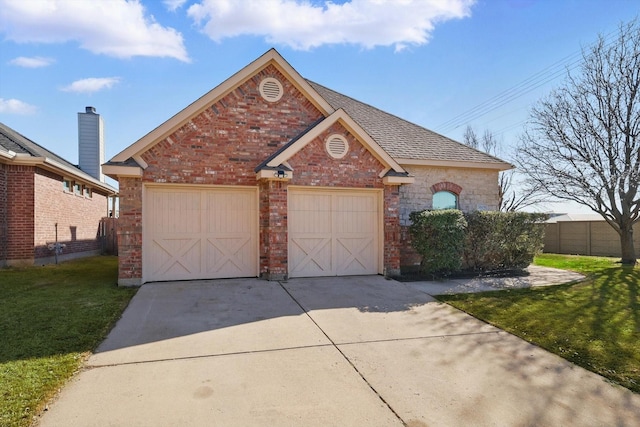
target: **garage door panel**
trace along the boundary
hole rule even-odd
[[[257,204],[256,189],[207,188],[203,189],[187,188],[183,187],[163,188],[148,188],[146,193],[143,250],[144,281],[175,280],[186,280],[231,277],[251,277],[257,275]]]
[[[373,246],[373,239],[370,237],[352,237],[350,238],[341,238],[337,239],[336,252],[337,250],[337,275],[347,275],[370,274],[371,270],[376,268]]]
[[[312,235],[305,233],[305,236],[298,236],[291,239],[289,247],[289,256],[291,260],[290,266],[291,270],[288,274],[295,276],[299,274],[305,274],[306,277],[321,276],[325,276],[330,275],[333,269],[331,253],[331,239],[326,237],[326,234]]]
[[[207,272],[214,275],[224,275],[227,277],[237,277],[248,269],[252,268],[253,261],[255,254],[251,245],[251,238],[248,236],[224,236],[226,237],[207,238],[207,247],[208,251],[206,259],[208,260],[207,268]]]
[[[294,189],[289,191],[289,276],[294,277],[373,274],[378,273],[378,244],[380,205],[378,192],[370,191],[345,191]],[[321,251],[317,244],[322,241]]]
[[[169,280],[175,280],[185,275],[191,275],[200,270],[200,264],[201,254],[199,240],[197,237],[192,238],[178,239],[169,238],[162,236],[158,236],[153,241],[153,263],[154,267],[153,275],[165,277]]]

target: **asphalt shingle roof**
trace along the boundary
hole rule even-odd
[[[19,154],[27,154],[33,157],[45,157],[67,166],[78,169],[78,173],[83,173],[77,166],[60,157],[19,133],[4,124],[0,122],[0,149],[4,149],[6,151],[12,151]]]
[[[407,159],[472,162],[492,164],[501,164],[508,168],[509,164],[493,156],[492,156],[422,127],[347,96],[334,91],[314,82],[306,80],[334,109],[343,108],[393,159]]]

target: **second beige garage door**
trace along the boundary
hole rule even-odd
[[[326,190],[289,188],[288,201],[289,253],[289,277],[300,277],[379,274],[381,199],[381,192],[376,190]]]

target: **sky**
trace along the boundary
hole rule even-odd
[[[619,25],[640,15],[640,0],[198,0],[0,0],[0,121],[71,162],[77,163],[77,113],[92,105],[105,123],[106,160],[114,156],[271,48],[275,48],[303,77],[461,142],[467,124],[480,134],[489,129],[500,141],[502,157],[509,161],[533,105],[565,80],[567,71],[577,72],[581,51],[595,41],[598,35],[614,37]],[[588,212],[578,205],[562,203],[538,208],[559,212]]]

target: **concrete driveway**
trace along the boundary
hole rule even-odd
[[[606,381],[600,377],[437,301],[415,287],[376,276],[343,278],[295,279],[282,283],[250,279],[147,284],[141,288],[106,341],[88,361],[88,367],[72,380],[40,420],[40,426],[464,426],[640,426],[640,396]]]

